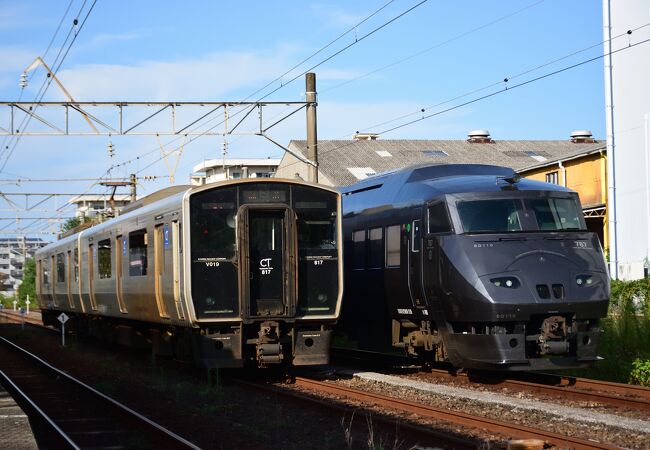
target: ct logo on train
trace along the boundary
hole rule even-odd
[[[260,269],[262,275],[265,275],[270,274],[273,269],[271,265],[272,258],[265,258],[260,260],[260,264],[259,271]]]

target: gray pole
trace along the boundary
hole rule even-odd
[[[130,200],[132,203],[136,201],[136,175],[134,174],[130,174]]]
[[[306,74],[306,100],[308,103],[306,108],[307,128],[307,158],[318,166],[318,153],[317,149],[318,145],[317,134],[317,128],[316,109],[317,105],[316,84],[316,74],[311,72]],[[318,168],[308,164],[308,181],[318,183]]]

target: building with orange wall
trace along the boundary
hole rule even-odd
[[[588,228],[599,236],[602,245],[607,251],[608,245],[607,198],[607,171],[606,144],[603,140],[602,146],[578,146],[571,152],[561,157],[555,158],[517,170],[521,175],[527,178],[557,184],[578,192],[583,208],[583,212]],[[597,143],[588,131],[581,131],[572,133],[572,140],[578,143]]]

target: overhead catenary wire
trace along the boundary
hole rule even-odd
[[[56,38],[60,30],[62,25],[70,10],[74,0],[70,0],[66,9],[58,24],[58,25],[43,54],[42,58],[45,59],[45,58]],[[0,144],[0,155],[5,147],[6,142],[9,136],[5,136],[3,139],[2,144]],[[18,97],[17,102],[21,101],[25,86],[21,86],[21,89]],[[35,75],[35,73],[29,74],[29,81],[31,81]]]
[[[406,127],[418,122],[437,116],[492,97],[512,91],[517,88],[525,86],[593,62],[604,58],[604,57],[625,51],[643,44],[649,43],[650,39],[646,39],[635,43],[630,43],[625,46],[605,54],[599,55],[559,69],[547,73],[514,85],[510,85],[498,90],[475,98],[439,111],[427,115],[423,115],[418,118],[384,130],[377,133],[381,135],[389,133],[398,129]],[[326,150],[320,150],[320,154],[328,153],[339,150],[354,144],[358,141],[353,140]],[[417,112],[409,114],[404,117],[422,113],[427,109],[422,109]],[[286,168],[303,162],[297,161],[283,167]],[[503,82],[509,81],[507,76]],[[641,28],[648,25],[643,25]],[[628,34],[627,32],[621,35]],[[375,128],[374,126],[369,129]]]
[[[360,37],[357,37],[354,41],[340,49],[288,80],[256,100],[256,102],[260,102],[271,95],[295,81],[309,72],[322,65],[391,24],[403,17],[429,0],[422,0],[403,11]],[[381,8],[371,14],[356,25],[320,49],[309,57],[303,60],[298,66],[311,59],[317,54],[330,46],[359,25],[375,15],[390,3],[389,1]],[[204,136],[224,123],[224,119],[218,123],[195,136],[190,137],[184,145],[187,145]],[[136,161],[143,157],[160,151],[160,147],[158,147],[139,155],[126,162],[119,163],[116,167]],[[160,157],[136,173],[140,173],[158,162],[162,161],[165,157]],[[244,108],[229,115],[230,120],[248,108]],[[246,99],[250,98],[273,83],[273,81],[261,89],[246,97]],[[215,120],[215,117],[194,128],[194,132],[209,122]],[[163,148],[182,138],[179,136],[163,146]],[[295,67],[274,80],[275,81],[294,70]],[[180,146],[170,151],[172,152],[180,149]]]
[[[53,68],[53,76],[46,79],[44,88],[37,101],[32,111],[35,111],[48,89],[52,82],[54,77],[60,69],[71,48],[75,42],[97,2],[97,0],[94,0],[80,24],[79,22],[79,18],[86,4],[86,0],[82,5],[76,18],[74,19],[73,24],[64,44],[60,49],[55,62],[58,61],[58,65]],[[12,147],[4,158],[4,162],[0,166],[0,173],[4,170],[15,149],[24,133],[24,130],[31,120],[32,115],[27,115],[27,121],[20,131],[18,135],[14,140]],[[78,26],[77,30],[73,35],[72,39],[61,57],[61,54],[70,35],[74,30]]]

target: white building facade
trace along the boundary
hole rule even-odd
[[[638,279],[648,275],[650,252],[650,144],[649,140],[650,90],[650,42],[642,43],[650,37],[650,27],[645,26],[650,20],[650,0],[603,0],[605,71],[605,86],[608,168],[608,202],[610,238],[610,273],[613,278],[624,279]]]
[[[24,275],[24,267],[26,260],[33,257],[36,250],[46,245],[48,243],[39,238],[18,237],[14,238],[0,238],[0,293],[10,296],[14,294],[22,282]]]
[[[239,159],[227,158],[225,159],[217,159],[207,160],[193,167],[193,173],[190,178],[191,185],[202,185],[230,179],[253,178],[268,178],[274,176],[281,159]]]

